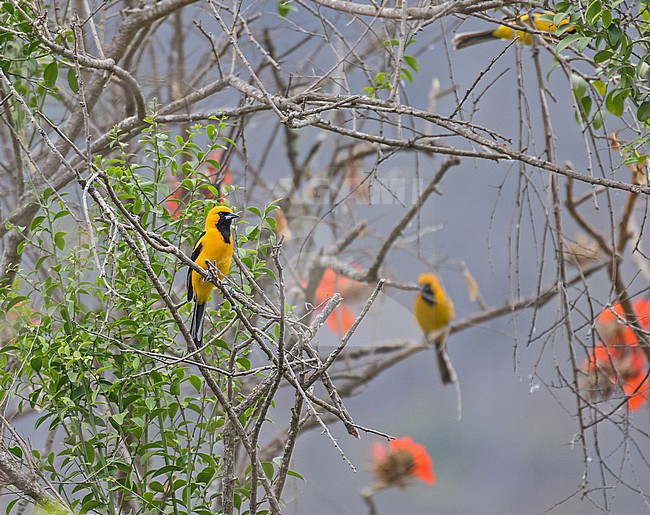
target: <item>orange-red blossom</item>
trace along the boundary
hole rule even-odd
[[[339,277],[333,269],[327,268],[324,273],[320,283],[316,290],[315,295],[316,301],[319,305],[327,302],[333,296],[335,292],[341,292],[345,299],[346,297],[342,290],[347,289],[353,282],[344,277]],[[347,332],[354,322],[355,318],[354,314],[347,306],[342,304],[337,308],[327,320],[327,327],[334,333],[341,336]]]
[[[415,443],[409,436],[392,440],[386,446],[376,442],[372,447],[373,461],[371,470],[375,477],[376,483],[375,488],[379,489],[394,486],[405,487],[413,477],[432,485],[436,479],[432,467],[432,461],[423,444]]]
[[[610,308],[606,308],[599,316],[597,322],[597,328],[602,341],[598,341],[595,347],[586,360],[584,369],[587,373],[587,387],[598,395],[606,397],[612,394],[617,386],[621,387],[627,398],[627,406],[629,410],[634,411],[638,410],[648,398],[648,362],[647,357],[632,328],[625,323],[625,317],[623,309],[619,303]],[[640,299],[633,303],[633,309],[639,326],[643,331],[647,331],[650,324],[650,299]]]
[[[373,291],[367,284],[347,278],[338,274],[332,268],[326,268],[315,293],[316,306],[323,306],[338,291],[345,301],[337,307],[328,318],[326,322],[328,329],[339,337],[344,335],[352,326],[355,321],[355,316],[353,311],[348,307],[349,303],[365,298]],[[307,282],[302,282],[303,289],[307,286]],[[358,268],[353,262],[350,266]],[[318,312],[321,308],[315,311]]]

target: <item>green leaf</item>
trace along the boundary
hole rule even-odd
[[[621,42],[623,36],[623,32],[619,26],[614,24],[609,26],[607,30],[607,39],[609,44],[613,49],[617,49]]]
[[[620,91],[614,90],[608,94],[605,100],[605,104],[608,111],[614,115],[619,117],[623,114],[624,106],[624,100],[622,96]]]
[[[273,462],[265,461],[260,463],[264,472],[267,477],[267,478],[271,479],[273,478],[274,470],[274,466]]]
[[[57,80],[58,76],[58,65],[57,61],[53,61],[45,67],[44,72],[44,82],[47,87],[52,88],[55,84]]]
[[[249,206],[245,209],[248,211],[254,214],[260,218],[262,218],[262,213],[260,209],[254,206]]]
[[[36,228],[37,227],[41,225],[45,218],[45,216],[41,215],[35,217],[30,225],[30,231],[32,231],[33,232]]]
[[[583,78],[578,75],[573,74],[571,77],[571,85],[575,98],[579,100],[583,98],[589,86],[588,82]]]
[[[146,398],[145,399],[145,404],[146,406],[149,411],[153,411],[156,407],[156,400],[152,397],[148,397]]]
[[[284,18],[285,17],[290,13],[291,9],[290,5],[286,2],[282,0],[277,1],[277,11],[280,16]]]
[[[582,111],[586,119],[588,117],[591,111],[592,105],[592,101],[591,97],[587,96],[586,96],[581,99],[580,100]]]
[[[281,209],[279,205],[276,204],[282,200],[282,198],[280,198],[275,200],[265,207],[264,214],[265,216],[272,212],[273,211],[279,209]]]
[[[607,28],[611,25],[612,19],[612,15],[611,11],[608,9],[603,11],[601,16],[601,20],[604,27]]]
[[[122,413],[117,413],[113,415],[110,416],[110,419],[115,422],[118,426],[121,426],[124,422],[124,420],[126,416],[126,412]]]
[[[105,506],[105,502],[94,499],[89,499],[88,501],[84,502],[81,508],[79,513],[82,514],[87,513],[96,508],[100,506]]]
[[[650,12],[646,5],[646,7],[641,10],[640,13],[641,16],[644,21],[650,21]]]
[[[23,453],[21,448],[18,446],[10,446],[6,449],[12,454],[19,458],[21,458],[23,457]]]
[[[594,56],[594,61],[597,63],[601,63],[606,61],[610,59],[614,54],[615,53],[609,50],[599,50]]]
[[[65,237],[66,233],[64,232],[57,232],[54,236],[54,242],[56,246],[59,250],[63,250],[65,247]]]
[[[604,82],[599,80],[596,80],[591,82],[591,84],[601,96],[602,97],[604,97],[606,93],[606,86]]]
[[[240,366],[243,370],[250,370],[251,366],[250,360],[247,360],[249,359],[243,357],[239,357],[236,361]]]
[[[563,36],[567,31],[571,31],[574,30],[574,25],[570,23],[564,23],[560,25],[556,23],[553,24],[558,28],[555,30],[555,34],[558,38]]]
[[[591,43],[592,39],[591,37],[581,37],[577,42],[577,49],[579,52],[583,52],[587,46]]]
[[[203,468],[203,470],[197,474],[196,478],[196,482],[200,483],[207,484],[211,481],[214,476],[215,472],[215,468],[210,466]]]
[[[145,420],[141,417],[133,417],[132,419],[133,423],[137,425],[139,428],[143,428],[147,425],[146,424]]]
[[[592,123],[594,130],[598,130],[603,125],[606,115],[606,111],[605,111],[601,109],[595,113],[593,118]]]
[[[404,60],[408,66],[414,70],[416,72],[418,72],[418,64],[417,59],[411,56],[405,55]]]
[[[562,39],[558,44],[556,48],[556,53],[560,53],[574,42],[582,37],[578,34],[572,34]]]
[[[588,7],[585,13],[585,18],[588,25],[594,25],[598,19],[601,15],[602,11],[602,4],[600,0],[596,0],[591,2]]]
[[[637,118],[639,121],[646,122],[650,119],[650,101],[647,100],[642,102],[639,106],[637,110]]]
[[[190,375],[189,374],[188,379],[190,383],[196,390],[196,391],[200,393],[203,384],[203,380],[202,378],[195,375]]]
[[[406,68],[402,68],[401,72],[400,77],[408,80],[411,85],[413,82],[413,77],[410,71]]]
[[[158,481],[153,480],[149,483],[149,487],[152,491],[161,493],[165,491],[162,484]]]
[[[181,388],[180,387],[180,381],[177,379],[175,379],[171,382],[170,387],[170,394],[176,396],[180,395]]]
[[[79,92],[79,88],[76,73],[74,68],[70,68],[68,71],[67,76],[67,81],[70,88],[75,94]]]
[[[380,48],[383,47],[387,47],[389,46],[394,47],[399,45],[399,40],[395,39],[391,39],[381,43]]]
[[[40,371],[42,367],[42,356],[40,355],[35,355],[30,361],[30,365],[32,369],[36,372]]]
[[[12,510],[15,505],[20,501],[21,501],[21,498],[16,498],[7,505],[5,514],[6,513],[7,514],[11,513]]]
[[[288,469],[287,474],[288,475],[295,477],[304,481],[304,477],[302,476],[298,473],[294,471]]]

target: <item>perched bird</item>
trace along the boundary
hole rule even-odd
[[[232,258],[233,244],[231,233],[231,222],[239,216],[227,207],[220,205],[213,208],[208,212],[205,222],[204,231],[196,243],[190,258],[203,269],[207,269],[206,260],[214,263],[220,272],[220,280],[229,272]],[[212,283],[204,280],[200,274],[189,268],[187,278],[188,301],[194,301],[194,309],[191,324],[190,333],[198,348],[202,342],[205,305],[209,298],[214,287]]]
[[[499,25],[496,29],[474,32],[457,34],[452,40],[455,50],[457,50],[488,41],[499,40],[511,40],[517,38],[526,45],[530,45],[532,41],[532,34],[523,30],[516,30],[505,25]],[[552,18],[553,13],[547,11],[539,13],[532,14],[532,26],[529,14],[525,14],[520,17],[518,21],[512,21],[509,25],[514,26],[521,24],[533,29],[551,34],[555,34],[557,28],[552,22],[548,20],[549,14]],[[570,33],[576,31],[572,26],[564,32]],[[565,25],[569,20],[563,20],[560,25]]]
[[[448,326],[454,315],[454,308],[453,303],[443,290],[437,277],[429,273],[423,273],[418,278],[418,285],[420,289],[415,301],[414,312],[417,323],[423,331],[428,342],[430,334]],[[456,381],[456,375],[446,350],[445,342],[446,334],[441,334],[434,342],[436,350],[438,364],[443,384],[449,384]]]

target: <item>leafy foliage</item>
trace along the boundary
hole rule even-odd
[[[36,454],[53,483],[73,485],[71,507],[78,513],[119,511],[119,505],[135,501],[148,512],[212,514],[220,501],[220,491],[214,487],[222,475],[221,445],[225,415],[189,358],[181,358],[188,353],[174,321],[133,248],[114,229],[107,217],[136,217],[143,229],[185,248],[188,238],[198,237],[206,203],[200,198],[201,178],[195,171],[211,149],[222,148],[224,120],[206,126],[194,125],[185,137],[172,138],[152,115],[138,142],[145,159],[141,159],[114,133],[115,157],[95,163],[116,200],[126,211],[88,208],[89,227],[85,228],[66,207],[64,199],[47,190],[40,199],[44,214],[33,220],[30,237],[21,248],[40,257],[36,267],[22,274],[22,287],[3,291],[2,302],[10,315],[0,328],[3,334],[11,335],[12,345],[3,348],[2,360],[14,359],[22,364],[23,382],[16,382],[13,373],[5,373],[1,380],[20,401],[20,411],[30,409],[41,413],[35,426],[63,434],[62,449],[42,457]],[[247,354],[252,338],[249,330],[226,304],[208,316],[214,336],[205,351],[213,365],[256,382]],[[252,277],[275,276],[265,261],[275,241],[271,212],[278,207],[273,202],[263,210],[250,207],[246,230],[236,238],[242,262]],[[148,266],[168,292],[185,272],[173,255],[143,247]],[[162,206],[170,192],[164,182],[165,169],[182,174],[189,196],[178,217],[174,219]],[[251,487],[248,474],[237,494],[239,508],[245,504]],[[242,401],[240,380],[220,380],[221,389],[233,388],[237,400]],[[244,427],[257,422],[255,403],[239,417]],[[278,341],[277,322],[266,327],[266,339]],[[273,479],[274,467],[269,463],[261,465],[269,478]],[[51,271],[42,281],[37,276],[42,265]],[[251,293],[250,285],[239,285],[245,295]],[[206,147],[198,144],[199,138],[207,141]]]
[[[598,78],[590,78],[588,82],[584,76],[573,74],[572,79],[573,92],[580,107],[582,119],[591,121],[596,130],[602,125],[606,111],[619,118],[624,114],[626,101],[633,103],[637,120],[645,122],[650,119],[650,95],[643,83],[650,69],[648,61],[650,54],[646,32],[649,26],[650,16],[647,2],[641,2],[637,12],[633,14],[623,6],[621,1],[613,1],[591,0],[584,11],[575,3],[562,1],[556,4],[556,13],[553,17],[553,23],[558,24],[563,20],[570,20],[571,23],[560,26],[557,32],[560,37],[570,27],[575,28],[576,34],[566,35],[557,45],[557,54],[562,54],[564,50],[575,44],[578,53],[590,48],[593,52],[594,73]],[[596,111],[591,112],[594,105],[599,107]]]

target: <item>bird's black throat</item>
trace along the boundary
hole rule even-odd
[[[436,301],[434,293],[430,285],[428,284],[421,284],[420,294],[422,298],[427,304],[432,305],[436,304]]]
[[[231,244],[231,228],[232,218],[226,217],[221,215],[218,222],[216,223],[216,227],[219,231],[223,238],[226,244]]]

